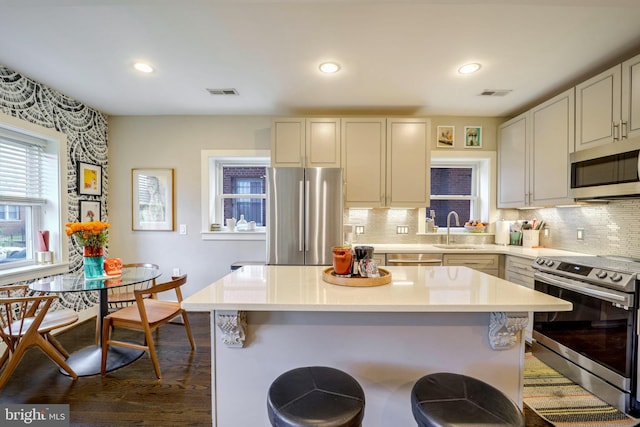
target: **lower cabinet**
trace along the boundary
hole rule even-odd
[[[534,290],[534,270],[532,266],[533,260],[529,259],[512,256],[506,256],[505,269],[505,280]],[[533,313],[529,312],[529,322],[525,331],[525,338],[528,342],[532,342],[533,317]]]
[[[500,255],[496,254],[469,254],[465,253],[463,254],[444,254],[442,266],[465,266],[500,278]]]

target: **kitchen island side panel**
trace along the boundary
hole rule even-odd
[[[258,426],[269,426],[266,403],[268,388],[278,375],[296,367],[318,365],[341,369],[355,377],[363,387],[366,400],[364,426],[371,427],[405,426],[414,425],[410,402],[410,391],[415,381],[425,374],[444,371],[466,374],[487,382],[501,390],[521,406],[522,373],[524,342],[521,336],[517,345],[509,350],[493,351],[488,343],[488,328],[491,313],[398,313],[314,312],[247,312],[247,336],[244,348],[231,348],[221,343],[220,331],[215,325],[215,310],[212,317],[213,360],[212,371],[213,425],[217,427]]]

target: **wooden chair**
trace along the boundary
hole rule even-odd
[[[153,280],[132,285],[114,288],[110,288],[108,291],[108,307],[110,312],[114,311],[132,304],[136,301],[134,293],[135,290],[146,289],[156,285],[155,278]],[[158,265],[150,263],[131,263],[129,264],[124,264],[121,268],[150,268],[159,269]]]
[[[147,289],[134,290],[136,302],[131,305],[111,313],[104,318],[102,336],[102,359],[101,372],[104,377],[106,372],[107,352],[109,345],[136,349],[148,351],[154,366],[157,378],[162,378],[152,335],[152,331],[165,324],[177,316],[181,314],[192,349],[196,348],[187,316],[186,311],[181,308],[182,296],[180,287],[186,283],[187,275],[177,276],[173,277],[172,281],[156,285]],[[144,344],[139,344],[111,339],[111,332],[114,327],[120,327],[143,331],[145,339]],[[174,290],[178,301],[166,301],[151,297],[160,293]]]
[[[0,286],[0,337],[6,346],[5,350],[0,360],[0,368],[7,363],[0,377],[0,389],[2,389],[29,347],[37,346],[53,361],[64,370],[75,380],[78,376],[64,360],[70,355],[51,334],[52,330],[72,324],[78,321],[78,314],[71,310],[48,311],[53,301],[59,298],[55,295],[29,295],[27,285]]]

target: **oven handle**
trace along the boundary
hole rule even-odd
[[[558,287],[578,292],[590,296],[598,298],[614,303],[621,304],[626,307],[631,307],[633,303],[632,295],[617,293],[613,291],[605,291],[598,289],[596,289],[588,284],[576,281],[566,278],[560,280],[551,275],[536,271],[534,274],[535,279]]]

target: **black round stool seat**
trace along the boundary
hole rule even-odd
[[[412,413],[419,427],[449,427],[466,425],[483,426],[512,426],[525,427],[524,415],[515,403],[499,390],[486,383],[474,378],[460,374],[446,373],[437,373],[421,377],[414,385],[411,395]]]
[[[344,372],[334,368],[313,366],[297,368],[286,372],[281,375],[271,384],[268,394],[268,409],[269,419],[273,427],[360,427],[363,418],[365,402],[363,389],[353,377]]]

